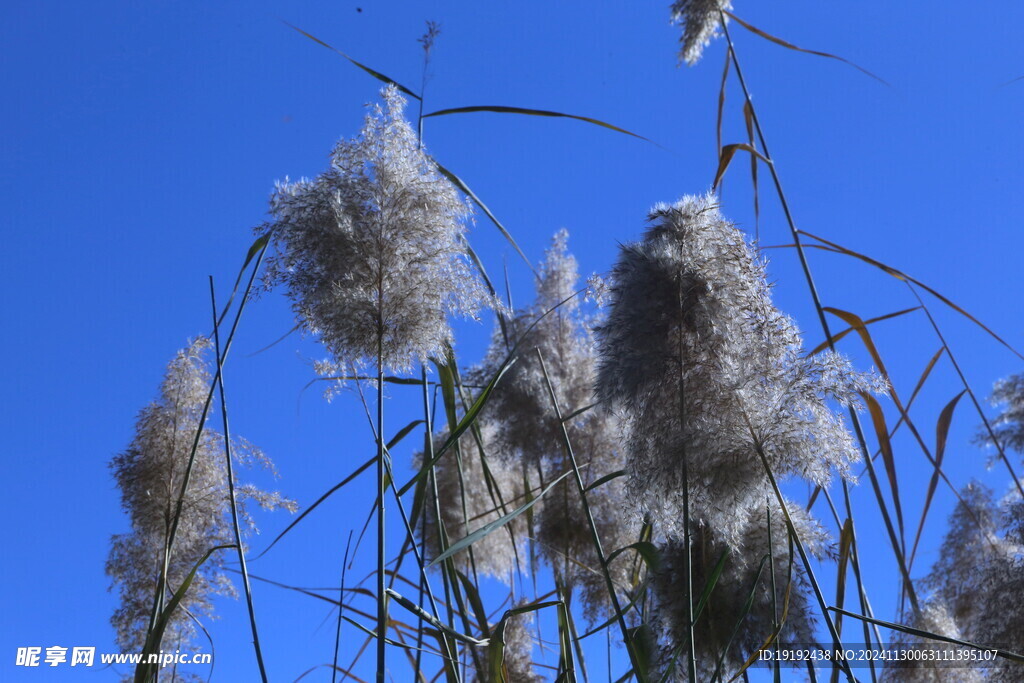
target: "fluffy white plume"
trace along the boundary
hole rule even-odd
[[[200,423],[202,410],[212,378],[203,357],[212,344],[201,337],[179,352],[168,365],[157,399],[139,413],[135,436],[126,451],[114,457],[110,465],[121,492],[122,507],[130,518],[131,531],[114,536],[106,570],[120,596],[120,604],[111,620],[117,632],[117,642],[123,651],[142,651],[155,598],[154,592],[164,561],[164,551],[196,432],[202,429],[169,564],[168,585],[175,590],[200,558],[215,545],[234,544],[223,436]],[[171,620],[164,637],[164,650],[190,648],[196,627],[188,614],[198,617],[212,617],[212,596],[234,594],[234,589],[222,566],[229,557],[222,549],[202,566]],[[243,505],[248,501],[269,509],[281,507],[294,511],[295,503],[251,485],[235,487],[245,530],[256,530]],[[233,455],[240,464],[259,463],[272,468],[268,459],[257,449],[241,439],[232,439]]]
[[[779,637],[780,643],[794,645],[815,642],[814,618],[809,589],[795,546],[790,546],[788,529],[783,512],[774,500],[770,505],[755,506],[739,513],[743,530],[740,546],[733,547],[717,538],[713,529],[695,526],[691,539],[691,557],[694,593],[701,596],[721,557],[727,552],[724,568],[714,587],[707,605],[695,624],[696,666],[700,680],[711,680],[720,658],[727,680],[772,634],[785,609],[787,616]],[[689,612],[686,596],[686,550],[682,539],[672,539],[660,545],[661,569],[654,575],[653,588],[654,607],[652,624],[661,649],[660,666],[663,672],[673,667],[677,681],[686,681],[685,650],[680,649],[687,637],[686,628]],[[831,539],[821,525],[799,506],[788,504],[796,532],[807,553],[819,559],[827,558],[832,552]],[[744,605],[753,594],[750,612],[743,616]],[[772,571],[775,578],[776,595],[772,596]],[[768,509],[772,517],[769,528]]]
[[[1019,374],[1007,377],[997,382],[990,397],[991,403],[1001,409],[999,414],[993,421],[994,431],[1001,446],[1024,453],[1024,375]],[[980,438],[985,442],[990,442],[991,438],[986,431]]]
[[[487,664],[494,663],[499,669],[503,678],[491,677],[489,671],[486,676],[475,671],[472,680],[478,683],[495,683],[501,679],[510,683],[541,683],[544,679],[535,672],[533,665],[533,652],[534,638],[530,630],[535,620],[533,612],[526,612],[512,615],[506,619],[501,639],[502,645],[500,661],[495,654],[484,659]],[[495,647],[495,641],[492,637],[492,648]]]
[[[680,25],[684,31],[681,40],[680,57],[692,66],[700,60],[704,49],[718,33],[721,20],[720,12],[733,9],[731,0],[675,0],[670,8],[672,22]]]
[[[332,152],[330,169],[315,179],[279,185],[271,200],[272,222],[263,228],[279,251],[269,259],[264,281],[268,286],[283,282],[304,328],[318,336],[340,363],[376,362],[379,352],[385,369],[407,371],[413,363],[440,354],[452,338],[447,315],[475,316],[481,308],[494,303],[468,259],[464,233],[470,209],[420,146],[417,136],[403,116],[404,100],[393,85],[382,90],[383,106],[373,107],[358,138],[340,141]]]
[[[979,683],[984,680],[981,670],[975,667],[960,665],[953,660],[958,650],[965,650],[954,645],[901,632],[894,632],[894,637],[890,647],[900,650],[909,650],[917,648],[935,653],[941,657],[949,657],[952,663],[943,665],[930,661],[911,658],[897,663],[887,664],[880,678],[881,683]],[[963,635],[948,607],[940,600],[931,600],[922,605],[918,616],[909,620],[911,627],[934,634],[962,640]]]
[[[834,470],[848,477],[850,464],[860,458],[842,418],[827,404],[830,398],[849,405],[858,400],[857,391],[876,391],[885,388],[877,377],[854,372],[845,358],[829,352],[806,358],[796,324],[774,307],[763,266],[740,232],[720,215],[713,194],[656,207],[649,217],[653,225],[640,242],[624,246],[613,271],[608,319],[597,329],[601,358],[598,374],[598,396],[608,405],[621,410],[628,423],[628,455],[631,495],[668,536],[682,537],[684,470],[689,481],[691,519],[712,528],[726,542],[738,544],[744,527],[733,512],[765,500],[767,478],[757,450],[762,449],[777,478],[792,474],[824,487]]]
[[[497,426],[498,445],[505,457],[522,462],[541,482],[549,482],[572,468],[565,447],[565,439],[555,411],[538,355],[542,357],[563,418],[589,407],[586,411],[566,421],[565,428],[586,485],[624,468],[620,424],[616,414],[595,408],[593,389],[596,373],[596,351],[588,319],[581,308],[577,262],[567,249],[568,232],[557,232],[540,268],[536,300],[507,320],[508,340],[496,333],[485,362],[471,373],[479,383],[487,381],[514,345],[518,359],[496,387],[484,413],[484,419]],[[549,563],[564,586],[579,593],[588,617],[592,618],[609,613],[611,601],[576,482],[570,477],[549,493],[535,514],[539,555]],[[626,502],[624,480],[618,477],[588,491],[587,498],[606,555],[639,540],[640,519]],[[610,569],[614,584],[625,592],[630,588],[633,555],[629,552],[615,561]]]

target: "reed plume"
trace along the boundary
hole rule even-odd
[[[166,586],[173,593],[194,566],[212,547],[234,543],[223,435],[201,423],[202,410],[210,387],[211,374],[204,356],[213,346],[206,338],[198,338],[177,353],[168,365],[156,400],[139,412],[135,436],[126,450],[113,458],[110,465],[121,492],[122,507],[129,516],[131,531],[113,536],[106,570],[121,599],[112,619],[118,645],[124,651],[141,651],[145,643],[174,514],[196,433],[201,432],[168,566]],[[218,595],[235,596],[235,590],[226,572],[222,555],[214,554],[200,569],[165,631],[162,647],[168,650],[192,648],[197,630],[195,619],[213,616],[212,599]],[[249,484],[235,488],[240,513],[248,533],[256,530],[252,517],[246,511],[247,502],[268,509],[282,507],[294,512],[296,504],[280,495]],[[272,470],[272,463],[261,451],[243,439],[232,438],[232,454],[239,465],[259,464]]]

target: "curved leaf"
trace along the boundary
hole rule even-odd
[[[717,189],[736,152],[741,150],[747,152],[766,163],[771,164],[770,160],[764,156],[749,144],[743,143],[734,143],[723,146],[721,150],[719,164],[713,184],[713,189]]]
[[[166,606],[159,616],[152,630],[148,635],[144,646],[140,663],[136,669],[134,679],[136,683],[145,683],[151,678],[155,671],[156,663],[149,663],[149,658],[159,650],[165,630],[171,619],[175,610],[186,594],[200,568],[217,550],[237,548],[234,544],[217,545],[207,551],[196,563],[169,600]]]
[[[894,456],[883,411],[877,400],[870,394],[866,392],[859,392],[867,407],[871,416],[890,487],[899,527],[902,546],[904,527],[903,517],[898,486],[898,482]]]
[[[313,41],[341,56],[376,79],[388,84],[394,85],[402,92],[418,100],[421,99],[420,95],[387,76],[357,61],[345,53],[307,32],[285,21],[281,22]]]
[[[260,553],[253,558],[254,560],[263,556],[290,531],[309,514],[328,498],[349,483],[376,462],[376,454],[366,461],[341,481],[323,494],[294,520]],[[423,422],[423,420],[415,420],[402,428],[387,444],[385,448],[390,449],[401,441],[410,431]]]
[[[923,639],[944,642],[978,650],[994,650],[997,656],[1017,662],[1024,662],[1024,655],[1013,652],[950,637],[899,624],[877,619],[843,609],[830,606],[828,610],[889,629],[909,634]]]
[[[481,106],[469,106],[445,109],[425,114],[423,118],[454,114],[486,112],[491,113],[507,113],[546,117],[567,118],[581,121],[602,127],[643,140],[649,142],[653,142],[647,138],[615,125],[594,118],[546,110],[498,105],[483,105]]]
[[[432,560],[427,566],[433,566],[441,562],[505,525],[531,508],[553,488],[572,472],[568,471],[558,477],[535,498],[511,512],[471,533],[453,544],[447,549]]]
[[[864,68],[849,60],[839,56],[824,52],[801,48],[789,42],[768,33],[744,21],[729,11],[725,11],[725,14],[749,31],[778,45],[788,49],[804,53],[836,60],[849,65],[883,84],[889,86],[888,82]]]
[[[936,448],[934,470],[927,489],[925,501],[911,554],[911,560],[915,556],[917,547],[923,533],[925,523],[936,488],[942,472],[942,466],[948,434],[955,409],[959,401],[966,393],[966,388],[953,398],[942,410],[936,424]]]
[[[872,324],[904,315],[921,309],[920,305],[910,308],[869,319],[862,321],[865,327]],[[833,345],[852,332],[856,331],[856,327],[849,327],[841,331],[832,335],[831,340]],[[807,354],[809,356],[815,355],[830,347],[829,340],[825,340]]]
[[[1024,360],[1024,355],[970,313],[931,287],[901,271],[865,255],[846,248],[838,244],[800,229],[799,233],[823,243],[819,245],[804,245],[811,248],[815,248],[851,256],[877,268],[899,280],[917,285],[978,326],[1022,360]]]
[[[472,200],[487,216],[524,261],[535,275],[537,274],[532,264],[518,245],[510,233],[491,211],[473,191],[466,184],[463,180],[435,160],[433,161],[441,174],[443,175]]]

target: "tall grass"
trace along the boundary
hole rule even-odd
[[[739,154],[749,156],[754,216],[760,217],[758,170],[766,167],[824,342],[807,350],[800,329],[774,304],[761,245],[726,220],[729,204],[714,194],[691,195],[670,206],[651,196],[650,228],[640,241],[624,245],[609,275],[579,290],[577,267],[560,232],[542,264],[530,265],[537,296],[526,306],[503,305],[472,243],[470,213],[477,209],[525,260],[511,233],[464,180],[428,156],[423,141],[428,120],[481,113],[569,119],[646,143],[647,138],[591,116],[509,105],[472,105],[425,111],[424,90],[437,26],[427,26],[422,87],[418,93],[300,29],[299,33],[338,54],[385,85],[359,136],[337,143],[328,169],[312,180],[279,184],[224,311],[214,306],[215,373],[192,381],[188,425],[191,448],[175,449],[162,527],[132,520],[157,561],[128,573],[124,549],[112,555],[110,574],[130,588],[132,610],[121,626],[122,641],[155,652],[172,632],[189,640],[188,620],[209,611],[202,595],[217,550],[235,548],[246,599],[255,657],[263,681],[274,644],[260,637],[252,583],[263,580],[338,609],[330,675],[359,680],[478,681],[587,680],[605,635],[609,680],[713,681],[796,676],[779,662],[784,653],[813,680],[932,680],[944,669],[875,664],[860,670],[842,657],[805,661],[796,657],[806,647],[836,653],[852,648],[938,648],[947,653],[994,651],[999,661],[957,672],[966,679],[1017,680],[1024,675],[1024,610],[997,602],[1024,588],[1024,490],[1012,457],[1022,444],[1024,380],[1009,377],[995,394],[1007,407],[991,421],[921,291],[1018,353],[964,308],[898,269],[799,229],[744,71],[729,21],[783,48],[851,63],[834,55],[797,47],[737,17],[724,0],[679,0],[671,15],[682,27],[681,59],[694,65],[717,35],[727,56],[718,103],[716,188]],[[223,370],[242,313],[259,274],[267,286],[285,289],[300,327],[323,344],[330,359],[318,365],[321,378],[358,391],[376,453],[312,503],[265,548],[265,554],[368,468],[376,472],[373,510],[352,512],[351,526],[373,527],[374,571],[354,583],[347,572],[364,536],[346,542],[340,590],[291,586],[249,573],[237,499]],[[812,249],[846,258],[907,283],[916,306],[869,319],[829,305],[812,269]],[[964,394],[976,410],[981,436],[1009,477],[1006,495],[994,500],[946,472],[948,432]],[[940,344],[906,401],[871,332],[877,324],[896,319],[923,326]],[[196,478],[206,482],[206,420],[216,395],[220,402],[225,469],[214,488],[229,527],[198,531],[188,516]],[[915,574],[914,562],[940,481],[960,500],[938,562],[928,575]],[[934,448],[913,407],[935,367],[944,358],[960,382],[935,420]],[[487,313],[495,317],[490,348],[477,363],[458,358],[450,319]],[[930,469],[925,502],[908,545],[905,462],[915,455],[894,437],[903,429]],[[897,573],[890,585],[867,585],[865,540],[883,536]],[[731,76],[740,90],[746,142],[724,142],[721,134]],[[858,519],[851,483],[863,466],[878,521]],[[386,437],[388,401],[410,404],[423,415]],[[842,340],[857,343],[874,368],[858,370],[837,351]],[[143,507],[129,493],[137,478],[123,457],[117,462],[130,514]],[[899,594],[899,611],[882,619],[871,606],[878,592]],[[410,434],[423,437],[410,468],[399,461],[397,447]],[[363,640],[350,664],[340,662],[344,631]],[[820,497],[832,518],[826,525],[810,513]],[[161,672],[140,665],[135,680],[157,680]],[[159,449],[142,438],[131,452],[154,455]],[[755,667],[761,651],[776,653],[772,667]],[[416,99],[416,123],[405,118],[406,99]],[[222,347],[220,330],[230,309],[235,315]],[[795,498],[802,482],[813,492],[804,501]],[[374,389],[373,411],[363,394]]]

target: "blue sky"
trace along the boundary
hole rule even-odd
[[[188,338],[208,331],[207,276],[213,274],[223,296],[236,273],[276,179],[316,175],[337,138],[354,135],[380,83],[283,25],[286,19],[418,91],[424,21],[442,24],[426,93],[426,110],[476,104],[532,107],[597,117],[649,137],[657,146],[578,122],[486,114],[428,119],[424,137],[431,154],[464,179],[509,228],[530,258],[539,260],[553,232],[565,226],[584,273],[609,269],[619,244],[638,237],[651,205],[707,190],[715,172],[715,110],[725,48],[717,41],[694,68],[676,67],[677,30],[669,25],[666,3],[275,2],[227,3],[114,2],[97,5],[11,0],[0,9],[1,169],[5,265],[0,271],[4,333],[1,337],[6,494],[0,500],[5,550],[0,572],[0,679],[29,680],[12,665],[19,645],[90,645],[114,651],[109,615],[116,604],[103,571],[110,536],[127,528],[107,462],[130,441],[136,412],[153,397],[165,363]],[[1020,294],[1024,290],[1020,113],[1024,84],[1024,56],[1016,30],[1024,21],[1021,3],[996,2],[975,13],[946,0],[923,6],[870,0],[857,3],[737,3],[739,16],[796,44],[846,56],[888,80],[889,88],[837,62],[786,51],[734,26],[736,45],[798,226],[905,270],[951,297],[1019,348],[1024,347]],[[371,438],[356,399],[344,396],[328,406],[308,384],[319,348],[294,335],[265,353],[254,354],[293,327],[287,304],[275,294],[261,298],[246,312],[228,368],[233,428],[269,453],[280,469],[279,489],[306,505],[373,453]],[[336,584],[346,533],[363,522],[371,482],[361,480],[250,570],[305,587]],[[326,608],[259,583],[256,595],[273,680],[289,680],[328,660],[333,629]],[[825,304],[871,317],[914,306],[904,286],[876,270],[840,257],[813,251],[812,263]],[[934,312],[975,389],[984,396],[995,379],[1021,370],[1020,359],[935,301]],[[939,344],[917,314],[881,324],[872,332],[904,397]],[[893,617],[896,575],[866,481],[854,493],[876,611]],[[250,680],[255,669],[246,641],[244,604],[227,601],[213,625],[219,680]],[[809,346],[822,340],[793,252],[768,251],[778,304],[800,322]],[[964,403],[956,414],[947,459],[954,482],[979,477],[1002,490],[1002,472],[985,473],[985,454],[970,441],[979,420]],[[484,216],[479,216],[471,238],[493,275],[506,263],[518,302],[530,297],[529,274]],[[929,468],[910,442],[899,441],[897,459],[909,528],[915,526]],[[722,211],[746,230],[754,230],[747,159],[738,157],[726,178]],[[960,387],[944,362],[914,410],[929,442],[938,413]],[[762,167],[760,234],[764,246],[790,242]],[[914,574],[925,573],[937,547],[952,496],[940,489]],[[460,326],[459,356],[469,364],[479,357],[491,328],[488,323]],[[745,142],[740,94],[733,80],[727,102],[724,142]],[[286,524],[284,515],[262,517],[258,550]],[[89,675],[67,669],[32,673],[32,680],[70,680]],[[868,363],[852,336],[842,345],[860,365]],[[402,396],[396,388],[394,424],[400,424]]]

